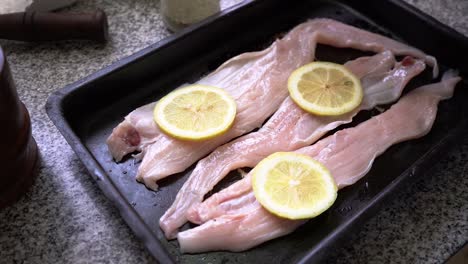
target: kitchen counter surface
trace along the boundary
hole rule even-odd
[[[38,141],[42,159],[39,176],[28,194],[12,207],[0,211],[0,263],[150,263],[155,262],[121,218],[116,210],[97,187],[70,147],[46,115],[44,107],[47,97],[56,90],[170,35],[163,25],[159,12],[159,1],[153,0],[125,1],[94,0],[84,0],[69,9],[80,10],[104,9],[109,16],[111,39],[106,46],[81,42],[66,42],[51,44],[29,44],[0,40],[0,44],[7,55],[20,96],[31,113],[34,138]],[[405,190],[385,208],[365,224],[357,235],[331,257],[330,263],[441,263],[467,242],[468,234],[468,178],[465,173],[468,162],[468,137],[440,160],[437,165],[418,182]],[[406,0],[414,5],[468,36],[468,0]]]

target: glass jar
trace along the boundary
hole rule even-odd
[[[205,18],[210,16],[215,13],[220,11],[220,5],[219,0],[161,0],[161,12],[165,23],[167,27],[171,30],[175,32],[180,30],[185,27],[198,22]]]

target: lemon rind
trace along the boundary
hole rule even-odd
[[[165,133],[177,139],[195,141],[200,141],[213,138],[223,134],[231,128],[235,120],[237,107],[235,102],[229,94],[224,90],[220,88],[212,86],[198,84],[194,84],[175,90],[159,100],[154,109],[153,113],[154,119],[160,129]],[[215,127],[205,131],[199,132],[188,130],[184,130],[174,126],[163,117],[162,110],[168,105],[177,97],[183,94],[191,93],[195,91],[213,92],[220,96],[228,105],[228,111],[225,118],[222,123]]]
[[[290,152],[276,152],[263,160],[252,170],[252,187],[256,198],[263,207],[271,213],[280,217],[295,220],[306,219],[316,217],[325,211],[333,204],[337,197],[337,191],[338,189],[329,171],[325,166],[306,155]],[[322,202],[316,206],[309,208],[294,209],[289,207],[277,204],[267,197],[270,196],[262,186],[264,186],[267,179],[268,171],[272,169],[279,161],[284,161],[288,160],[296,162],[300,161],[308,166],[312,169],[319,171],[322,179],[325,184],[327,192],[326,197]]]
[[[316,115],[327,116],[332,116],[344,114],[352,111],[358,107],[361,103],[364,96],[360,80],[356,76],[343,66],[339,64],[328,62],[312,62],[301,67],[295,70],[290,76],[288,80],[288,89],[291,97],[296,104],[304,110],[308,112]],[[297,83],[301,80],[301,76],[305,73],[317,68],[338,69],[344,73],[348,77],[357,85],[359,86],[358,89],[355,89],[356,93],[353,94],[353,99],[338,108],[330,107],[320,107],[307,101],[303,99],[300,93],[297,88]]]

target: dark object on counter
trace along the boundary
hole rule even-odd
[[[449,258],[445,264],[464,264],[468,263],[468,241],[466,244],[453,255]]]
[[[59,91],[49,97],[46,107],[49,116],[80,158],[99,187],[116,206],[127,223],[160,263],[225,263],[323,263],[329,253],[340,250],[341,244],[359,231],[365,221],[371,217],[393,197],[418,179],[443,157],[448,149],[465,134],[468,110],[465,106],[468,88],[466,81],[459,84],[452,99],[440,103],[436,120],[430,133],[422,138],[395,145],[378,157],[369,173],[358,182],[341,190],[335,203],[328,211],[307,223],[291,234],[268,242],[242,253],[221,252],[186,255],[181,255],[176,242],[166,242],[159,226],[159,219],[172,203],[173,199],[193,168],[160,181],[160,188],[156,194],[135,181],[136,167],[132,158],[119,163],[114,162],[105,144],[113,128],[123,120],[124,116],[137,107],[156,100],[182,84],[195,81],[233,56],[242,52],[259,50],[267,46],[276,38],[307,19],[318,17],[329,17],[371,31],[397,38],[436,56],[440,63],[442,73],[448,67],[459,68],[463,78],[467,80],[468,66],[460,55],[460,51],[468,49],[468,40],[453,30],[401,1],[391,0],[374,1],[370,0],[312,1],[257,0],[243,3],[184,30]],[[329,60],[341,63],[364,54],[356,51],[319,46],[317,54],[319,60]],[[412,80],[406,90],[434,81],[428,68],[425,73]],[[357,116],[353,125],[379,112],[363,112]]]
[[[96,10],[98,11],[85,13],[63,13],[41,12],[35,12],[31,11],[19,13],[15,13],[0,15],[0,39],[4,39],[35,42],[40,41],[79,40],[89,40],[101,42],[106,42],[108,38],[108,24],[106,14],[101,10]]]
[[[31,127],[29,114],[23,103],[19,100],[9,68],[7,61],[0,47],[0,122],[1,126],[0,131],[0,209],[14,202],[27,191],[36,176],[38,164],[39,163],[37,145],[31,134]]]

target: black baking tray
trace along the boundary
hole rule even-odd
[[[360,226],[388,201],[390,197],[431,168],[466,130],[466,108],[462,105],[466,98],[467,82],[460,83],[453,98],[440,103],[437,119],[430,133],[423,138],[402,143],[392,147],[377,159],[371,171],[357,183],[340,191],[338,199],[330,210],[306,224],[292,234],[266,243],[255,248],[241,253],[213,252],[202,254],[180,254],[177,242],[165,240],[158,224],[159,218],[171,204],[178,190],[193,168],[162,181],[158,192],[152,192],[134,180],[138,164],[130,158],[118,164],[113,161],[104,142],[114,128],[125,115],[137,107],[158,99],[181,84],[194,81],[214,69],[227,59],[242,52],[258,50],[267,46],[276,38],[298,24],[314,17],[329,17],[368,30],[380,33],[413,45],[438,58],[442,70],[448,67],[459,69],[465,80],[468,72],[468,67],[460,57],[460,52],[468,49],[468,41],[462,35],[402,2],[393,0],[379,1],[337,1],[311,0],[307,1],[257,0],[236,6],[151,46],[56,92],[49,97],[46,107],[49,116],[72,147],[102,191],[116,206],[127,223],[155,258],[162,263],[292,263],[321,262],[332,252],[340,249],[339,244],[359,230]],[[320,46],[316,56],[320,59],[342,62],[364,54],[356,51],[329,48]],[[411,82],[408,89],[433,81],[429,70]],[[354,123],[364,120],[378,112],[369,111],[358,115]]]

